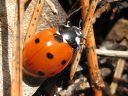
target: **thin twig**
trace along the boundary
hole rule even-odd
[[[12,73],[11,88],[11,96],[22,96],[22,51],[23,45],[22,38],[23,32],[22,27],[23,29],[22,25],[24,10],[24,3],[27,1],[25,0],[17,0],[17,14],[16,12],[17,18],[17,29],[15,33],[16,33],[16,37],[14,37],[15,39],[15,44],[14,44],[15,46],[13,48],[13,55],[12,59],[13,57],[12,66]]]
[[[91,27],[93,23],[92,22],[94,17],[94,13],[98,2],[100,0],[92,0],[91,4],[90,5],[88,11],[89,9],[88,14],[85,14],[84,11],[85,11],[88,9],[85,10],[84,7],[86,5],[83,5],[87,3],[83,3],[87,1],[85,0],[81,0],[82,12],[83,26],[83,30],[82,30],[84,38],[85,36],[85,39],[88,33],[88,31]],[[85,17],[83,16],[87,15],[87,17]]]
[[[81,10],[81,7],[79,7],[79,8],[69,14],[68,14],[67,18],[69,18],[75,13]]]
[[[128,58],[128,51],[120,51],[110,50],[106,50],[96,49],[97,56],[98,55],[107,56],[118,57],[122,57],[120,58],[124,57],[122,58]]]
[[[125,61],[124,59],[118,59],[116,66],[114,75],[113,80],[113,81],[110,86],[110,91],[113,96],[116,92],[118,84],[116,81],[115,83],[115,79],[120,79],[122,75],[123,69],[124,69]]]
[[[96,10],[93,20],[93,24],[95,22],[98,17],[99,19],[101,15],[105,12],[109,10],[111,6],[110,7],[110,3],[106,2],[104,5]]]

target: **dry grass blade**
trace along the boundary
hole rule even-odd
[[[115,69],[114,78],[113,76],[113,81],[110,86],[110,91],[113,96],[116,92],[118,84],[116,81],[115,83],[115,79],[120,79],[122,75],[124,67],[125,67],[125,60],[123,59],[118,59],[116,68]]]
[[[22,0],[17,0],[17,14],[16,12],[17,18],[17,27],[16,25],[17,29],[15,33],[17,35],[13,38],[15,38],[15,43],[13,49],[13,54],[12,69],[12,74],[11,89],[11,96],[22,96],[22,49],[23,45],[22,38],[23,32],[22,27],[22,23],[24,11],[24,2],[26,1]]]
[[[25,41],[31,37],[35,32],[37,27],[37,24],[39,20],[39,18],[43,9],[43,6],[45,2],[45,0],[43,0],[43,2],[40,1],[42,0],[37,0],[37,2],[34,9],[31,19],[30,23],[29,24],[28,30],[24,41]]]
[[[77,67],[79,63],[81,56],[82,51],[84,47],[84,45],[83,45],[78,49],[80,50],[76,51],[75,57],[71,67],[70,76],[70,80],[72,80],[77,69]]]

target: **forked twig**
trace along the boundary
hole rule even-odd
[[[102,89],[100,88],[104,87],[104,83],[102,78],[101,75],[98,65],[98,62],[96,52],[95,41],[93,29],[92,22],[93,17],[94,19],[94,12],[96,8],[98,1],[99,0],[92,0],[91,5],[90,3],[89,10],[87,16],[83,25],[83,31],[82,29],[83,34],[86,38],[86,41],[85,41],[87,48],[86,46],[87,50],[86,48],[87,52],[86,51],[87,56],[87,59],[88,61],[90,74],[92,87],[94,96],[103,96],[102,91]],[[84,8],[82,8],[82,12],[83,13],[84,13]],[[80,0],[84,2],[87,0]],[[84,16],[83,14],[82,14],[82,16]],[[81,4],[83,7],[82,3]]]
[[[82,18],[84,23],[83,24],[83,30],[82,30],[84,38],[88,39],[86,41],[86,42],[83,41],[82,43],[86,43],[87,47],[87,58],[88,60],[91,79],[92,87],[94,88],[92,88],[94,92],[94,96],[102,96],[102,91],[101,87],[104,87],[104,83],[102,78],[101,77],[100,70],[99,70],[97,58],[95,46],[95,41],[94,37],[92,24],[93,24],[92,22],[94,17],[94,13],[96,6],[98,2],[98,0],[92,0],[91,5],[90,3],[89,9],[88,8],[89,1],[87,0],[81,0],[82,12]],[[81,51],[83,50],[83,46],[85,45],[80,46],[80,47],[77,53],[76,52],[76,56],[75,59],[71,68],[72,68],[70,75],[70,79],[72,79],[77,67],[79,61],[81,56]],[[88,11],[86,10],[90,10]]]

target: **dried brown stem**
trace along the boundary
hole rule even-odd
[[[86,7],[83,7],[87,5],[83,5],[87,3],[83,3],[87,1],[85,0],[81,0],[82,12],[83,26],[83,31],[82,29],[83,33],[83,36],[86,37],[88,33],[88,31],[91,27],[93,23],[92,23],[94,16],[94,12],[96,8],[98,1],[99,0],[92,0],[91,5],[90,3],[89,9],[84,9]],[[88,10],[88,13],[86,14],[83,12],[87,11]],[[85,17],[86,16],[88,17]]]
[[[81,5],[81,8],[85,10],[83,11],[82,12],[82,19],[85,24],[86,17],[87,19],[88,16],[88,12],[90,4],[89,6],[89,0],[82,0],[80,1]]]
[[[87,58],[89,66],[90,75],[93,88],[94,92],[94,96],[102,96],[102,92],[101,88],[104,87],[104,83],[102,78],[101,75],[98,64],[97,55],[96,56],[95,41],[94,39],[93,28],[88,34],[86,42],[87,46],[87,53],[86,51],[87,55]]]
[[[15,33],[17,35],[13,38],[15,38],[15,43],[13,49],[13,54],[12,69],[12,74],[11,89],[11,96],[22,96],[22,51],[23,43],[22,41],[23,37],[22,39],[23,32],[22,25],[24,10],[24,3],[27,1],[25,0],[17,0],[17,14],[16,12],[17,18],[17,27],[16,25],[17,29]]]
[[[103,96],[102,91],[102,89],[100,88],[104,87],[104,83],[102,78],[101,75],[98,65],[97,55],[96,54],[95,41],[93,29],[92,22],[93,17],[94,19],[94,13],[96,6],[98,2],[98,0],[92,0],[91,5],[90,3],[89,10],[87,16],[87,18],[84,18],[84,6],[82,9],[82,16],[85,20],[84,24],[83,25],[83,29],[82,31],[85,38],[86,36],[87,53],[86,51],[87,55],[87,58],[89,66],[90,75],[91,79],[91,82],[92,86],[91,84],[94,94],[94,96]],[[81,3],[82,5],[82,2],[86,2],[86,0],[80,0],[82,1]]]

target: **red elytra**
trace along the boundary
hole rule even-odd
[[[57,30],[53,28],[48,28],[50,29],[45,29],[42,31],[34,35],[29,39],[26,41],[23,52],[23,70],[28,74],[34,77],[41,78],[47,78],[55,75],[61,72],[69,63],[72,57],[73,53],[73,51],[71,47],[66,43],[62,41],[62,42],[56,39],[54,35],[57,31]]]

